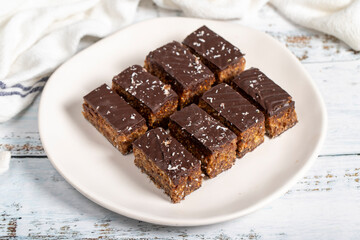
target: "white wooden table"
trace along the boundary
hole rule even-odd
[[[20,238],[69,239],[75,238],[136,239],[314,239],[360,239],[360,71],[360,53],[349,49],[346,45],[330,36],[293,25],[282,17],[270,6],[266,6],[254,18],[245,20],[241,23],[268,33],[283,43],[297,56],[308,71],[319,88],[326,102],[329,120],[329,124],[326,141],[316,162],[303,178],[283,196],[262,209],[242,218],[223,223],[207,226],[186,228],[158,226],[130,219],[107,210],[95,204],[80,194],[62,178],[52,166],[45,154],[39,137],[37,115],[40,95],[31,107],[11,121],[0,125],[0,150],[11,150],[12,154],[10,170],[0,176],[0,239]],[[143,1],[135,21],[139,21],[160,16],[176,16],[182,14],[172,11],[160,10],[149,1]]]

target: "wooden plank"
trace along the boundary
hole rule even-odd
[[[284,239],[288,238],[313,239],[355,239],[360,238],[360,218],[354,216],[360,215],[360,155],[336,157],[320,157],[302,179],[283,196],[264,208],[250,215],[231,221],[214,225],[188,228],[182,227],[170,227],[158,226],[130,219],[111,212],[95,204],[88,200],[75,190],[59,175],[46,158],[28,158],[12,159],[10,171],[0,176],[0,191],[3,195],[0,199],[0,236],[7,236],[53,238],[61,237],[65,239],[89,237],[111,239],[120,237],[124,239],[133,238],[153,238],[166,239],[170,237],[188,239],[264,239]]]
[[[7,122],[0,124],[0,150],[11,151],[14,156],[22,155],[35,156],[41,156],[45,155],[40,139],[38,128],[38,111],[40,96],[37,96],[32,105],[17,116],[13,119]]]
[[[360,61],[349,61],[351,62],[328,63],[306,64],[304,65],[318,86],[326,105],[328,114],[328,127],[327,136],[321,154],[333,155],[334,154],[343,154],[360,153],[360,139],[356,133],[360,133],[360,125],[355,123],[360,119],[360,85],[359,81],[360,71]]]

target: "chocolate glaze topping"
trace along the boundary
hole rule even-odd
[[[264,121],[264,115],[254,106],[247,100],[237,92],[228,85],[223,83],[214,87],[205,93],[202,98],[206,103],[214,109],[224,118],[228,121],[230,125],[233,125],[242,132],[260,121],[260,122]]]
[[[224,70],[230,65],[240,60],[244,56],[239,49],[223,38],[205,26],[202,26],[184,39],[183,43],[190,48],[199,55],[211,63],[220,70]]]
[[[248,95],[256,102],[261,106],[263,111],[267,114],[271,116],[275,115],[280,112],[294,105],[291,97],[288,93],[275,83],[262,72],[256,68],[251,68],[243,72],[237,77],[233,81],[236,87],[238,87]]]
[[[184,108],[180,111],[174,113],[170,118],[174,122],[184,129],[211,151],[216,150],[220,148],[225,144],[231,141],[236,138],[235,134],[196,105],[193,104],[189,106]]]
[[[110,89],[105,83],[85,96],[84,97],[85,102],[89,104],[94,110],[97,113],[105,119],[117,132],[126,134],[131,132],[135,129],[142,126],[146,123],[144,118],[131,107],[125,100]]]
[[[179,42],[173,41],[149,53],[147,57],[147,61],[153,62],[161,66],[165,71],[168,74],[179,82],[185,90],[186,89],[201,84],[205,80],[214,77],[213,73],[192,54],[191,54],[189,50],[181,44]]]
[[[176,139],[170,136],[164,129],[160,128],[156,128],[149,131],[144,135],[135,141],[133,145],[143,151],[146,156],[150,159],[163,171],[170,177],[174,184],[178,184],[180,178],[189,175],[193,171],[199,170],[201,166],[201,162],[194,157],[191,153],[186,150],[184,146],[179,143]]]
[[[176,93],[171,89],[170,85],[165,84],[156,77],[147,72],[144,68],[138,65],[133,65],[114,77],[113,81],[121,87],[127,92],[132,95],[136,98],[142,103],[146,105],[152,112],[156,113],[167,101],[177,99],[178,97]]]

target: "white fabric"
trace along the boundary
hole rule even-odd
[[[271,0],[272,4],[289,19],[300,25],[320,31],[334,36],[342,40],[353,49],[359,51],[360,49],[360,0]]]
[[[30,104],[36,95],[40,92],[46,81],[43,77],[49,75],[52,71],[76,52],[81,44],[87,45],[132,22],[140,0],[10,0],[0,0],[0,122],[8,120]],[[318,30],[335,36],[342,40],[355,50],[360,50],[360,0],[269,0],[284,16],[301,25]],[[169,9],[181,10],[188,16],[217,19],[233,19],[242,18],[251,15],[269,1],[267,0],[153,0],[158,6]]]
[[[0,122],[8,120],[30,104],[36,95],[40,92],[46,81],[41,78],[46,76],[77,51],[81,40],[88,36],[101,38],[127,24],[131,23],[135,15],[139,0],[50,0],[10,0],[0,0],[0,7],[0,58]]]
[[[300,25],[333,35],[342,40],[355,50],[360,51],[360,0],[269,0],[204,0],[153,0],[157,5],[165,8],[181,10],[187,15],[203,18],[222,19],[229,19],[243,18],[254,13],[269,1],[274,6],[287,18]]]
[[[236,19],[243,18],[254,13],[269,1],[267,0],[153,0],[158,6],[169,9],[178,10],[182,10],[186,16],[224,20]]]

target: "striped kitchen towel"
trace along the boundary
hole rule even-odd
[[[137,10],[139,0],[56,0],[49,1],[45,0],[27,1],[19,0],[2,0],[0,14],[0,60],[0,123],[10,119],[30,104],[45,85],[47,78],[54,69],[74,54],[81,48],[85,47],[123,26],[132,22]]]

